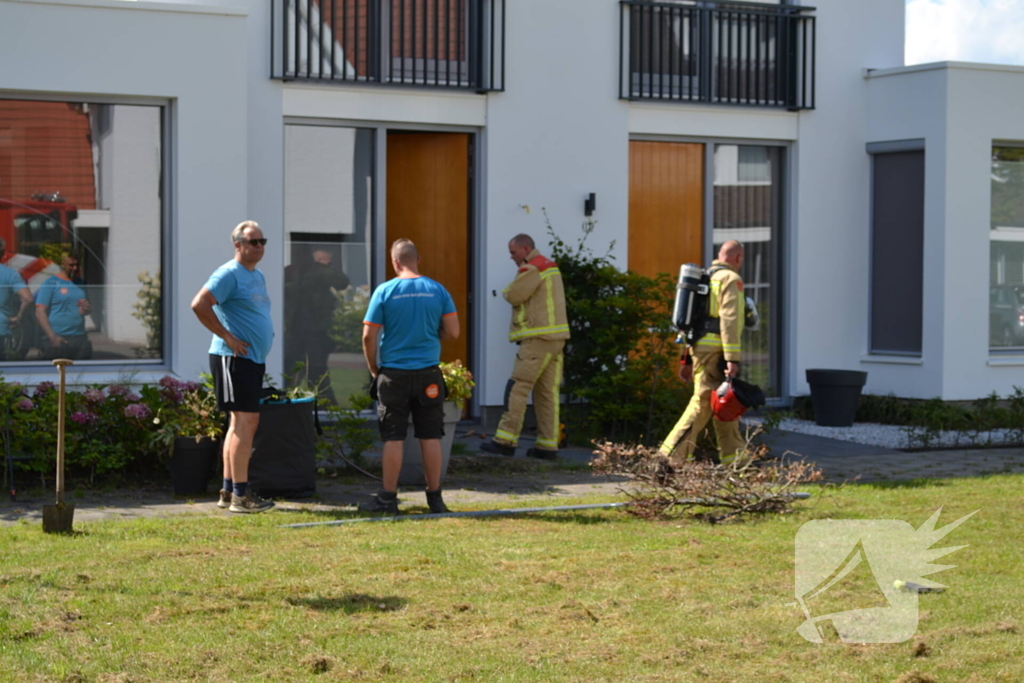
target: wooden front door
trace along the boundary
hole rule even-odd
[[[647,277],[663,272],[677,279],[680,265],[688,262],[703,265],[704,145],[697,143],[630,141],[628,255],[628,268]]]
[[[459,317],[461,332],[459,339],[442,341],[442,361],[462,360],[464,365],[471,366],[468,354],[471,318],[468,304],[470,237],[470,180],[471,134],[389,131],[387,138],[387,161],[386,236],[388,248],[396,239],[407,238],[415,242],[421,257],[420,272],[444,285],[453,298]],[[388,253],[386,278],[395,277]]]

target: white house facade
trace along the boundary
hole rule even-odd
[[[596,222],[587,244],[601,253],[612,243],[617,264],[647,274],[676,271],[682,261],[708,262],[719,243],[736,237],[748,246],[743,276],[767,323],[749,338],[748,365],[778,404],[808,392],[804,371],[812,367],[867,370],[867,392],[960,401],[1024,386],[1024,151],[1024,69],[954,63],[903,67],[904,0],[821,0],[812,7],[788,3],[621,0],[225,0],[202,5],[111,0],[0,0],[0,233],[34,291],[68,247],[80,250],[92,309],[85,319],[94,352],[74,366],[80,383],[111,381],[128,373],[141,382],[171,372],[190,378],[207,368],[209,337],[188,306],[212,270],[233,256],[228,233],[241,219],[256,219],[269,239],[263,263],[278,333],[267,371],[276,378],[316,353],[309,339],[325,333],[298,315],[307,302],[301,274],[315,258],[348,276],[329,330],[328,380],[339,399],[360,388],[366,376],[357,341],[365,296],[388,276],[387,247],[397,237],[412,237],[421,248],[424,272],[449,287],[459,309],[465,335],[443,352],[468,364],[478,380],[472,413],[490,420],[499,409],[516,348],[507,342],[509,308],[499,293],[516,273],[505,246],[511,236],[525,231],[547,250],[547,220],[559,237],[575,243],[585,220]],[[37,339],[13,341],[0,372],[30,382],[53,375]]]

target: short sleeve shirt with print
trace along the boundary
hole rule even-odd
[[[84,316],[79,310],[79,301],[86,298],[86,293],[80,286],[70,281],[55,275],[43,282],[36,295],[35,304],[47,307],[48,321],[54,333],[59,336],[77,336],[85,334],[85,327]]]
[[[213,309],[220,321],[232,335],[249,344],[248,359],[259,364],[265,363],[274,339],[274,332],[271,317],[271,306],[264,275],[257,268],[251,271],[236,260],[232,260],[216,269],[204,286],[214,297],[217,302]],[[233,352],[220,336],[214,335],[208,353],[223,356],[234,356]]]
[[[18,292],[28,286],[17,271],[5,265],[0,265],[0,336],[7,336],[11,333],[8,318],[17,314],[17,308],[13,307],[8,311],[8,306],[12,304],[12,299],[20,302]]]
[[[417,370],[435,366],[440,362],[441,343],[439,333],[442,317],[456,314],[455,305],[448,291],[439,283],[425,276],[412,278],[395,278],[379,286],[372,295],[364,322],[381,328],[379,366],[404,370]]]

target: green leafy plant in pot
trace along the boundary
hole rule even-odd
[[[164,395],[164,403],[153,419],[155,429],[151,434],[149,446],[161,457],[168,458],[168,465],[171,472],[175,495],[205,494],[215,461],[219,461],[221,442],[224,432],[223,416],[217,409],[211,378],[204,374],[202,383],[181,381],[169,376],[160,380],[160,390]]]

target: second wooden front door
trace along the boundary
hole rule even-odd
[[[628,259],[629,269],[646,276],[653,276],[661,271],[677,278],[680,264],[691,262],[701,265],[703,261],[704,165],[704,144],[694,143],[630,141]]]
[[[472,322],[469,309],[470,191],[471,135],[466,133],[448,133],[389,131],[387,138],[387,158],[386,237],[388,248],[398,238],[408,238],[416,244],[421,256],[420,272],[444,285],[454,299],[462,329],[458,340],[442,342],[442,361],[462,360],[464,365],[470,366],[468,341]],[[387,279],[396,276],[387,255]]]

